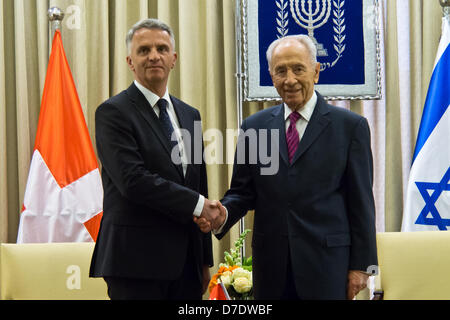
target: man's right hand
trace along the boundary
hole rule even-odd
[[[210,201],[209,199],[205,199],[204,207],[201,214],[199,218],[194,217],[194,222],[197,223],[202,232],[206,233],[211,231],[212,229],[216,230],[220,228],[225,221],[226,215],[225,208],[221,205],[219,201],[215,200],[216,201]]]

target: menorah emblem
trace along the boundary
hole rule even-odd
[[[328,20],[330,16],[331,8],[331,0],[316,0],[313,6],[313,0],[307,0],[307,9],[305,6],[306,0],[290,0],[290,7],[292,16],[298,25],[307,30],[308,30],[308,36],[312,39],[315,44],[317,48],[317,56],[328,56],[327,50],[324,48],[323,44],[318,43],[318,42],[314,36],[314,30],[324,25]],[[299,6],[299,2],[301,2],[301,9]]]

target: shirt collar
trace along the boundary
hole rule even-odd
[[[314,110],[315,106],[317,102],[317,95],[315,91],[313,91],[313,95],[312,96],[304,106],[304,107],[299,110],[298,111],[298,112],[302,117],[304,120],[309,121]],[[284,106],[285,120],[286,120],[292,112],[292,111],[284,102]]]
[[[136,80],[133,81],[136,86],[143,94],[151,106],[154,108],[160,97],[142,85]],[[162,98],[166,100],[169,104],[169,106],[171,102],[167,87],[165,93]]]

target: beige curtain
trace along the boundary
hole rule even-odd
[[[45,14],[50,6],[58,6],[67,13],[62,25],[62,38],[78,91],[92,140],[95,146],[94,112],[102,101],[128,87],[133,78],[125,63],[126,52],[124,40],[127,30],[137,21],[145,17],[156,17],[172,25],[176,36],[176,48],[179,58],[176,68],[171,75],[169,86],[171,93],[199,109],[203,120],[203,129],[218,128],[224,132],[228,128],[237,128],[235,73],[235,56],[234,1],[229,0],[3,0],[0,4],[0,148],[0,242],[15,242],[19,218],[35,136],[49,52],[49,25]],[[369,119],[372,133],[372,145],[375,162],[375,192],[377,211],[377,231],[400,231],[404,191],[421,114],[440,34],[442,12],[437,0],[402,0],[392,1],[380,0],[382,32],[383,99],[376,101],[342,101],[333,103],[364,115]],[[230,165],[213,164],[208,166],[209,198],[220,199],[228,187],[232,169]],[[214,241],[216,267],[223,258],[223,250],[228,250],[240,232],[237,225],[223,241]],[[246,103],[243,104],[245,116],[276,103]],[[252,213],[245,220],[246,228],[252,228]],[[252,254],[249,240],[246,246],[248,254]]]

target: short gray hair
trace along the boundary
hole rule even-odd
[[[133,24],[132,28],[128,31],[126,38],[126,44],[129,55],[131,52],[131,43],[134,35],[138,30],[143,29],[157,29],[165,31],[169,34],[172,45],[174,50],[175,50],[175,41],[174,34],[172,30],[168,25],[157,19],[149,18],[137,22],[134,26]]]
[[[271,65],[271,61],[273,52],[276,47],[283,42],[292,39],[296,40],[305,46],[308,50],[311,58],[311,62],[314,67],[317,62],[317,50],[316,46],[310,37],[306,35],[302,34],[303,35],[291,35],[280,38],[272,42],[268,48],[266,53],[266,57],[268,62],[269,69],[270,71]]]

